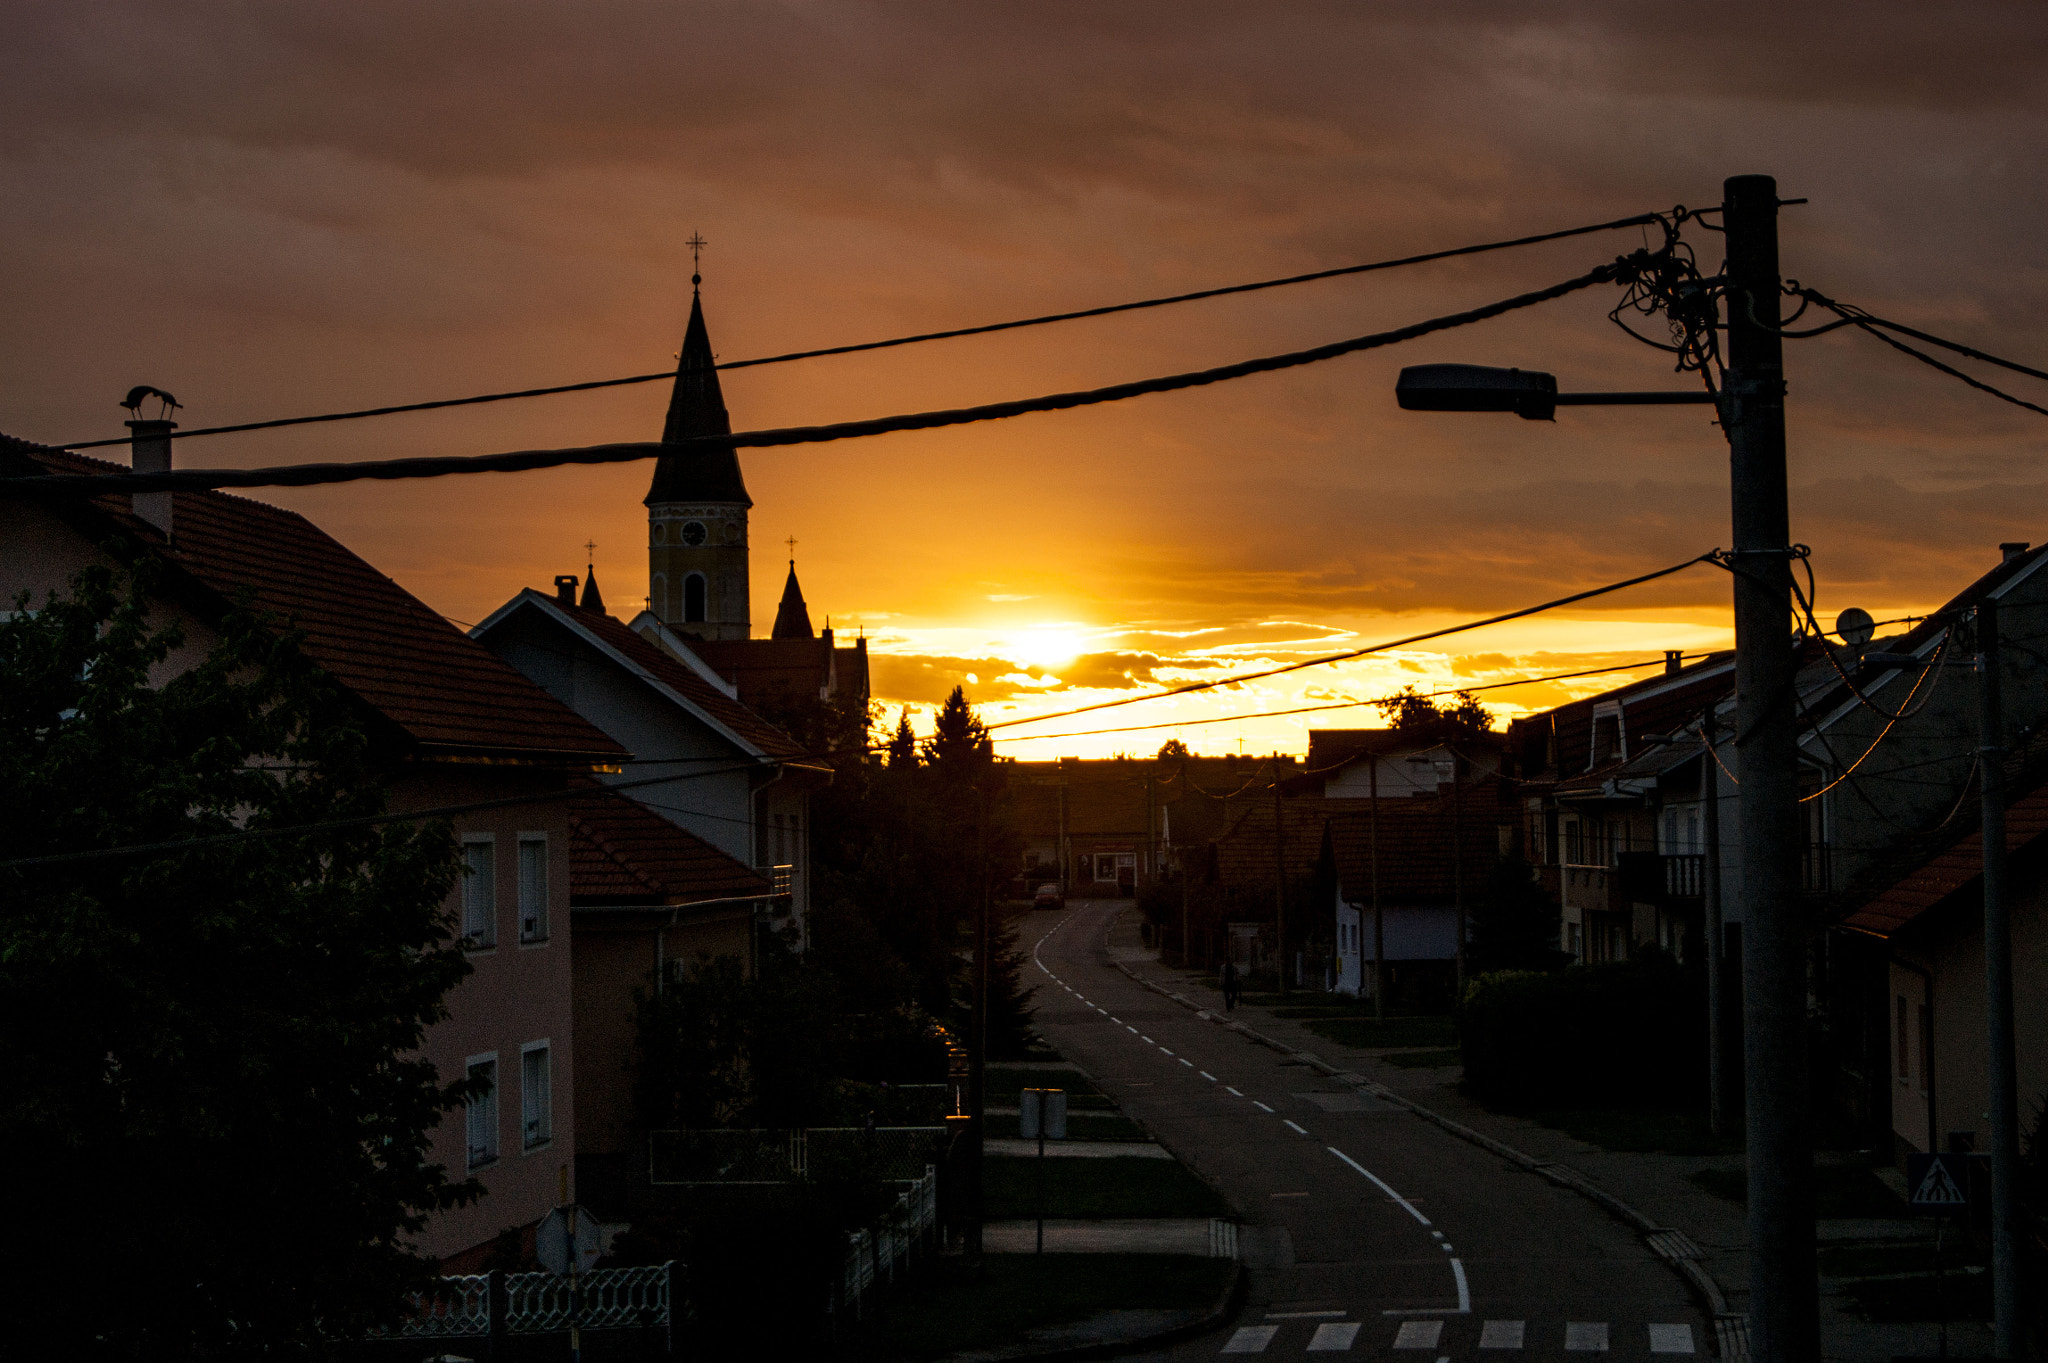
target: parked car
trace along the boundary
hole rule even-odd
[[[1040,885],[1035,892],[1033,903],[1034,909],[1061,909],[1066,905],[1062,886],[1058,883],[1046,883]]]

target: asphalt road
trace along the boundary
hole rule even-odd
[[[1106,928],[1129,901],[1077,901],[1066,910],[1037,912],[1022,925],[1041,1032],[1180,1158],[1218,1188],[1242,1218],[1241,1246],[1253,1273],[1247,1305],[1233,1326],[1155,1356],[1179,1360],[1257,1354],[1278,1358],[1333,1354],[1396,1360],[1709,1357],[1712,1329],[1676,1277],[1628,1230],[1586,1201],[1388,1105],[1208,1021],[1129,980],[1109,964]]]

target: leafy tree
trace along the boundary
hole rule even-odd
[[[79,1356],[82,1331],[105,1357],[156,1358],[274,1350],[392,1318],[428,1266],[406,1247],[431,1213],[477,1196],[427,1159],[430,1128],[467,1093],[467,1081],[444,1083],[416,1051],[466,965],[442,912],[460,863],[446,824],[329,828],[204,844],[195,839],[380,814],[383,782],[352,701],[297,651],[294,638],[241,611],[215,622],[220,641],[185,671],[182,632],[149,619],[154,569],[145,561],[126,578],[94,566],[32,612],[26,594],[0,628],[0,818],[12,863],[0,867],[0,1017],[15,1060],[0,1100],[0,1138],[15,1172],[1,1269],[14,1301],[9,1344],[27,1356]],[[103,849],[186,842],[188,849],[94,856]]]
[[[1397,695],[1374,703],[1394,729],[1400,732],[1450,743],[1488,733],[1492,727],[1492,717],[1470,692],[1457,692],[1453,704],[1446,705],[1418,692],[1412,684]]]
[[[1177,738],[1169,738],[1159,749],[1155,757],[1162,761],[1187,761],[1191,756],[1190,751],[1184,742]]]
[[[1572,959],[1558,948],[1559,921],[1557,908],[1538,882],[1534,868],[1516,857],[1501,858],[1469,911],[1468,961],[1473,972],[1557,970]]]

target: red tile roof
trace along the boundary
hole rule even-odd
[[[1453,808],[1448,795],[1379,799],[1306,799],[1282,801],[1283,855],[1289,875],[1308,875],[1318,866],[1325,825],[1329,828],[1338,876],[1348,900],[1367,896],[1371,887],[1373,805],[1378,804],[1379,883],[1383,900],[1411,903],[1448,902],[1454,893]],[[1271,882],[1275,866],[1273,805],[1266,800],[1248,804],[1216,842],[1218,875],[1228,883]],[[1512,811],[1496,803],[1494,788],[1481,783],[1465,787],[1458,837],[1466,895],[1478,894],[1501,858],[1497,825],[1512,820]]]
[[[237,496],[205,491],[172,493],[174,537],[168,547],[155,527],[135,517],[125,494],[79,499],[72,507],[126,532],[184,572],[219,604],[233,604],[246,589],[258,609],[275,612],[304,633],[303,653],[424,749],[555,758],[582,762],[622,758],[626,751],[301,515]],[[126,473],[126,467],[0,437],[0,452],[25,458],[49,473]]]
[[[808,755],[803,746],[743,703],[725,693],[693,669],[648,642],[616,618],[601,612],[572,608],[566,613],[632,662],[756,748],[772,756],[794,759]]]
[[[768,896],[770,882],[756,871],[619,793],[575,799],[569,806],[572,840],[572,902],[585,904],[628,903],[686,903],[719,898]]]
[[[1843,917],[1842,925],[1881,937],[1890,937],[1951,896],[1974,885],[1982,876],[1983,840],[1980,824]],[[2006,817],[2006,841],[2009,852],[2017,850],[2048,833],[2048,784],[2010,801]]]

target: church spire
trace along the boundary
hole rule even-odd
[[[701,275],[693,273],[693,301],[662,436],[663,443],[676,443],[698,438],[729,435],[732,429],[724,401],[698,289]],[[646,503],[681,502],[722,502],[752,506],[733,446],[714,446],[659,458]],[[702,246],[701,238],[693,238],[693,252]]]
[[[809,639],[814,637],[807,609],[797,577],[792,557],[785,586],[771,634],[772,639]]]
[[[585,546],[591,557],[587,565],[585,582],[579,608],[605,613],[605,606],[595,577],[594,566],[594,542]]]

